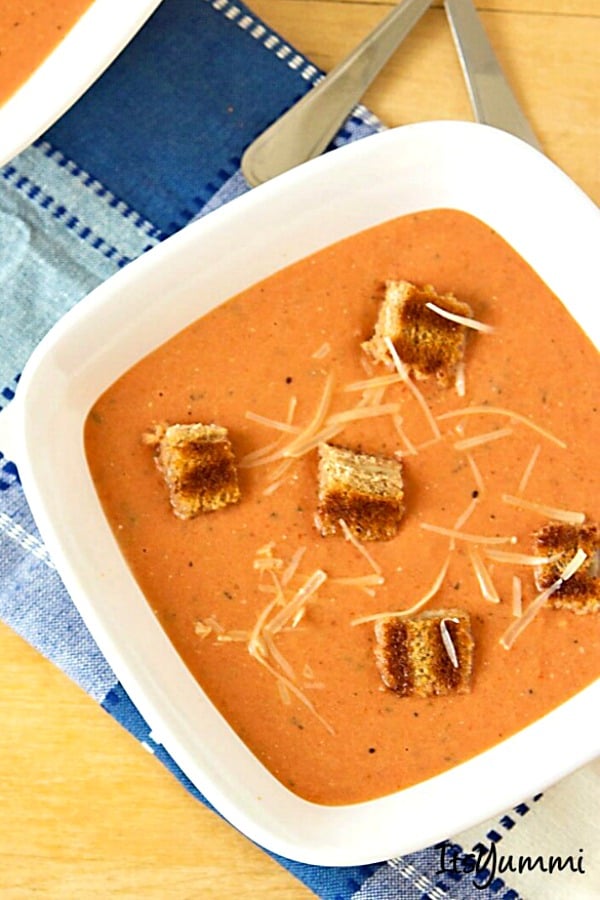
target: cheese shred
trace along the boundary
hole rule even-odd
[[[384,612],[360,617],[352,620],[350,624],[354,626],[365,623],[372,622],[392,617],[407,617],[417,612],[425,606],[438,592],[441,587],[446,576],[450,560],[450,555],[448,555],[431,587],[419,601],[409,608],[404,610],[388,612]]]
[[[325,423],[327,425],[333,425],[344,424],[366,418],[397,414],[401,408],[399,403],[390,403],[388,404],[372,405],[346,410],[332,415],[328,417]]]
[[[513,434],[513,429],[509,427],[504,428],[477,435],[455,442],[453,446],[455,450],[459,451],[469,450],[475,447],[509,436]]]
[[[312,359],[321,359],[328,355],[331,351],[331,347],[330,343],[326,341],[312,354]]]
[[[392,374],[390,375],[378,376],[350,383],[343,388],[344,392],[352,392],[375,389],[373,388],[385,387],[402,381],[400,374]]]
[[[522,476],[517,489],[517,494],[523,494],[528,483],[541,450],[541,444],[538,444],[535,448]]]
[[[486,414],[504,416],[509,418],[516,422],[520,422],[562,448],[566,448],[566,443],[525,416],[509,409],[499,407],[483,405],[477,405],[477,406],[463,407],[459,409],[446,412],[437,416],[437,421],[443,421],[457,416]]]
[[[406,450],[404,451],[397,451],[395,455],[417,455],[417,449],[404,430],[402,415],[392,415],[392,420],[395,428],[398,434],[404,443]]]
[[[508,494],[502,494],[502,502],[520,509],[536,512],[547,518],[553,519],[570,524],[582,524],[585,520],[585,514],[581,512],[568,510],[534,502],[525,500],[524,498],[515,496]]]
[[[430,523],[422,522],[419,526],[425,530],[459,540],[472,543],[488,545],[515,544],[517,540],[516,536],[492,536],[480,535],[468,533],[454,529],[435,525]]]
[[[442,618],[440,622],[440,632],[443,644],[447,654],[454,668],[459,668],[459,662],[455,647],[446,623],[450,621],[459,625],[459,620],[456,618]]]
[[[489,548],[485,550],[485,555],[496,562],[512,564],[513,565],[540,566],[550,564],[561,558],[562,553],[557,553],[547,557],[538,556],[533,554],[528,554],[498,550]]]
[[[339,519],[339,524],[345,537],[367,561],[376,574],[380,575],[382,570],[380,565],[373,558],[363,545],[351,532],[347,524],[343,519]]]
[[[249,420],[283,432],[294,434],[299,434],[300,428],[287,422],[277,420],[246,410],[245,417]]]
[[[370,587],[382,585],[385,580],[383,576],[373,573],[368,575],[356,576],[349,576],[331,577],[329,580],[331,584],[335,584],[360,588]]]
[[[432,311],[444,318],[457,324],[488,334],[493,333],[494,328],[473,318],[455,314],[445,309],[438,306],[432,302],[428,302],[424,305]]]
[[[477,550],[473,548],[469,548],[469,557],[472,565],[483,597],[486,600],[493,603],[500,603],[500,597],[493,582],[491,575],[484,562]]]
[[[522,615],[522,579],[517,575],[513,575],[512,580],[512,608],[513,616],[519,619]]]
[[[403,381],[412,393],[423,411],[435,437],[440,437],[441,433],[436,420],[423,395],[409,376],[404,365],[401,360],[392,341],[389,336],[385,336],[384,340],[390,354],[395,367]]]
[[[297,686],[294,682],[279,672],[262,657],[256,656],[256,661],[275,677],[276,681],[281,684],[303,704],[308,709],[330,734],[334,735],[335,731],[328,721],[322,717],[308,698]]]
[[[579,548],[559,578],[534,598],[521,617],[516,619],[508,628],[500,639],[500,644],[507,650],[511,648],[516,640],[525,629],[535,618],[552,595],[561,588],[564,583],[575,574],[587,559],[587,555],[583,549]]]
[[[313,416],[304,431],[294,440],[284,448],[284,455],[288,456],[292,456],[296,455],[297,448],[303,444],[307,438],[312,437],[321,427],[326,417],[330,405],[333,392],[333,376],[330,371],[326,377],[322,393]]]
[[[327,578],[326,573],[321,570],[317,569],[305,582],[299,589],[294,596],[270,621],[266,623],[265,627],[271,634],[275,634],[295,618],[299,611],[319,588]]]
[[[480,496],[484,494],[486,489],[484,480],[480,470],[471,454],[467,452],[466,457],[472,472],[476,486]]]

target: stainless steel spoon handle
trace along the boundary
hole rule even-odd
[[[360,100],[369,85],[395,50],[431,4],[431,0],[406,0],[394,8],[345,60],[340,63],[299,101],[270,126],[246,149],[241,162],[242,172],[251,186],[255,186],[307,160],[317,156],[326,148],[352,109]]]
[[[471,0],[445,0],[446,12],[463,71],[475,115],[477,121],[505,130],[523,139],[538,149],[540,145],[529,123],[510,88]]]

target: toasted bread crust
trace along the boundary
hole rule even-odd
[[[322,536],[334,535],[340,531],[340,519],[344,522],[351,533],[360,540],[366,541],[389,540],[397,534],[404,511],[404,497],[401,461],[391,458],[367,454],[330,444],[320,444],[319,449],[319,484],[316,523]]]
[[[459,609],[447,609],[426,612],[409,618],[392,616],[379,620],[375,626],[376,645],[375,652],[377,666],[384,684],[387,688],[400,696],[414,696],[427,697],[469,692],[473,661],[473,643],[469,614]],[[441,628],[445,628],[456,656],[455,664],[444,642]]]
[[[213,424],[207,425],[196,423],[187,425],[158,426],[154,432],[155,461],[168,486],[170,503],[176,516],[186,519],[191,518],[201,513],[214,511],[240,499],[235,459],[226,428]]]
[[[600,611],[600,529],[597,523],[592,522],[575,525],[558,522],[550,522],[534,533],[534,552],[541,557],[550,557],[560,553],[559,558],[553,562],[541,565],[535,569],[536,585],[540,591],[548,588],[561,576],[566,566],[580,548],[587,553],[587,559],[577,572],[562,584],[549,598],[547,602],[548,606],[557,609],[566,609],[578,614],[594,613]]]
[[[433,376],[444,386],[455,385],[459,367],[463,360],[466,342],[466,329],[464,325],[450,321],[427,307],[426,303],[433,303],[451,313],[465,317],[472,317],[472,311],[469,305],[459,300],[452,293],[438,294],[430,284],[420,288],[407,281],[388,281],[372,338],[361,345],[375,362],[392,363],[385,338],[391,339],[398,355],[408,371],[420,380]]]

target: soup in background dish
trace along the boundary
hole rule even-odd
[[[0,4],[0,105],[6,101],[28,78],[55,48],[82,15],[92,5],[93,0],[3,0]]]

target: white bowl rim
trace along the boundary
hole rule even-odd
[[[188,296],[198,285],[198,267],[214,306],[271,271],[339,237],[403,212],[448,204],[480,216],[515,246],[577,315],[598,346],[598,324],[578,299],[581,284],[598,275],[593,249],[600,235],[600,214],[594,204],[549,160],[516,138],[487,126],[448,121],[402,126],[346,146],[272,180],[187,227],[109,279],[60,320],[34,352],[21,378],[15,399],[0,416],[0,448],[18,464],[24,490],[41,533],[70,594],[110,665],[157,737],[195,785],[232,824],[257,843],[285,857],[307,863],[344,866],[374,862],[418,849],[454,834],[537,793],[597,755],[600,748],[592,714],[600,699],[600,683],[595,683],[546,716],[494,748],[441,775],[400,792],[368,802],[339,807],[318,806],[296,797],[274,779],[241,743],[204,695],[162,632],[121,557],[101,511],[83,458],[82,425],[92,401],[131,363],[170,336],[203,311]],[[127,617],[135,621],[136,635],[125,638]],[[549,196],[559,213],[552,218],[545,213]],[[128,604],[116,605],[112,593],[122,591]],[[51,444],[42,440],[51,426],[54,430]],[[557,258],[567,247],[569,266]],[[387,171],[389,184],[373,177]],[[227,249],[227,272],[219,261]],[[320,216],[318,202],[328,210],[328,217]],[[59,475],[66,462],[69,476]]]
[[[57,46],[26,80],[0,107],[0,167],[11,160],[34,141],[66,112],[104,71],[133,37],[159,5],[162,0],[94,0]]]

